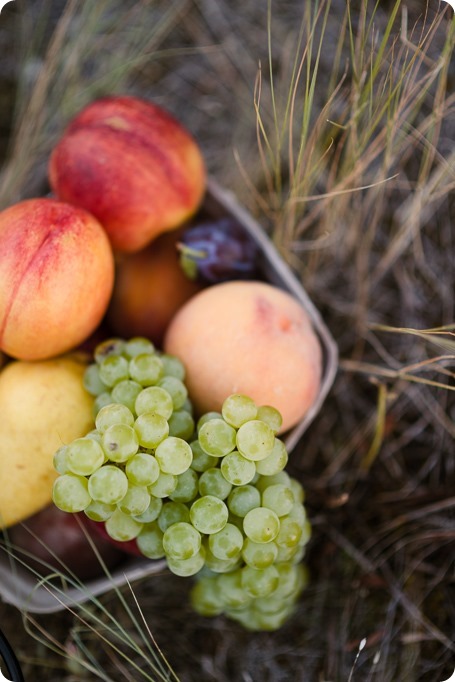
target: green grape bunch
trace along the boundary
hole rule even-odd
[[[303,487],[284,470],[289,457],[283,441],[277,437],[282,421],[280,413],[273,406],[257,406],[250,397],[240,394],[228,395],[219,412],[208,412],[195,420],[185,381],[185,368],[178,358],[157,351],[148,339],[134,338],[129,340],[110,339],[96,347],[92,364],[87,367],[83,385],[94,398],[95,429],[61,448],[54,455],[54,466],[58,473],[53,489],[53,500],[57,507],[69,513],[83,512],[93,521],[102,523],[108,536],[118,542],[134,541],[140,554],[152,560],[165,559],[169,570],[178,576],[195,578],[190,598],[194,610],[205,616],[224,614],[252,630],[276,630],[289,618],[308,579],[302,561],[311,532],[304,505]]]

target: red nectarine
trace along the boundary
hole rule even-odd
[[[49,358],[71,349],[84,340],[97,327],[107,308],[112,291],[114,275],[114,262],[112,250],[104,230],[96,219],[84,210],[56,200],[37,198],[18,203],[0,212],[0,349],[17,359],[32,360]]]
[[[196,211],[204,194],[206,178],[204,162],[199,147],[193,138],[179,122],[162,108],[147,101],[133,97],[112,96],[100,99],[90,104],[73,119],[51,155],[49,167],[49,178],[52,189],[59,198],[84,208],[97,217],[106,230],[115,250],[129,252],[139,250],[161,233],[176,228]]]

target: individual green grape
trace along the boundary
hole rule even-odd
[[[65,474],[58,477],[54,482],[52,490],[52,498],[55,505],[64,512],[74,513],[82,511],[89,505],[92,499],[88,490],[87,478],[72,474]]]
[[[120,542],[126,542],[135,539],[139,534],[143,527],[143,524],[137,521],[127,514],[117,508],[107,520],[105,523],[105,527],[106,531],[111,538]]]
[[[192,403],[190,399],[188,398],[187,398],[184,403],[181,409],[187,411],[193,418],[194,416],[194,408]]]
[[[208,541],[208,545],[212,554],[217,558],[223,560],[229,560],[236,559],[240,556],[244,542],[244,536],[237,526],[227,522],[226,525],[218,532],[210,535]]]
[[[295,502],[292,488],[282,484],[275,484],[265,488],[262,494],[261,502],[263,507],[266,507],[274,511],[279,518],[287,515],[293,507]]]
[[[53,456],[53,466],[56,471],[61,475],[66,474],[71,472],[68,466],[67,459],[67,447],[68,446],[64,445],[60,447],[56,451]]]
[[[212,495],[222,500],[226,499],[231,491],[233,485],[225,479],[221,470],[213,467],[203,472],[199,478],[199,492],[201,496]]]
[[[274,406],[264,405],[259,407],[257,413],[257,419],[258,419],[266,423],[272,429],[275,434],[279,431],[282,425],[282,415]]]
[[[222,415],[221,412],[215,411],[209,411],[200,416],[198,420],[196,426],[197,432],[198,434],[200,430],[205,423],[213,419],[222,419]]]
[[[191,522],[196,529],[202,533],[207,534],[215,533],[221,530],[226,524],[228,520],[229,512],[225,503],[218,498],[211,495],[206,495],[194,501],[190,508],[190,516]]]
[[[153,355],[155,352],[155,348],[153,344],[149,339],[142,337],[133,337],[125,342],[123,348],[123,353],[127,358],[131,359],[139,355]]]
[[[110,461],[118,463],[124,463],[138,452],[139,446],[139,442],[137,434],[133,427],[123,423],[118,423],[110,426],[103,432],[101,442],[102,449]]]
[[[225,479],[233,485],[240,486],[248,484],[254,479],[256,472],[256,467],[254,462],[245,458],[236,449],[223,458],[221,462],[221,471]]]
[[[244,423],[238,430],[236,436],[236,445],[238,450],[244,457],[253,461],[259,461],[265,459],[273,450],[275,439],[275,435],[272,429],[266,423],[256,419]]]
[[[190,467],[193,457],[191,447],[187,442],[180,438],[170,436],[160,443],[155,450],[155,456],[163,473],[171,474],[176,476],[183,473]]]
[[[165,557],[165,553],[163,545],[163,533],[158,526],[157,521],[152,521],[154,522],[144,524],[140,532],[136,538],[136,543],[138,548],[145,557],[152,559],[159,559]]]
[[[266,597],[275,591],[279,584],[279,574],[276,567],[274,565],[270,565],[262,569],[257,569],[247,565],[241,569],[241,585],[251,598]]]
[[[264,507],[258,507],[249,511],[245,516],[243,522],[243,528],[246,536],[257,543],[267,543],[273,540],[277,537],[280,530],[280,521],[276,513],[271,510]]]
[[[126,461],[125,472],[129,480],[133,485],[144,486],[149,486],[157,480],[160,474],[160,468],[156,459],[153,455],[143,452],[139,452]]]
[[[288,461],[288,453],[284,444],[280,439],[275,438],[273,449],[269,455],[263,459],[255,462],[257,473],[264,476],[269,476],[277,474],[284,469]]]
[[[155,386],[162,377],[164,371],[162,361],[158,355],[154,354],[143,353],[135,356],[129,361],[129,372],[130,378],[136,381],[145,387]]]
[[[271,475],[260,476],[255,485],[260,492],[262,494],[267,487],[272,485],[281,484],[290,487],[291,485],[291,478],[286,471],[280,471],[275,474]]]
[[[177,484],[173,492],[169,496],[171,500],[178,502],[182,502],[186,503],[192,501],[197,496],[198,492],[199,478],[196,472],[191,468],[190,468],[177,476]]]
[[[242,557],[245,563],[255,569],[263,569],[275,563],[278,555],[278,547],[275,542],[272,541],[267,543],[257,543],[247,538],[245,538],[242,550]]]
[[[166,532],[167,528],[176,523],[181,522],[190,523],[190,516],[188,507],[184,504],[179,502],[169,501],[163,504],[158,520],[158,525],[163,532]]]
[[[292,507],[288,513],[287,516],[297,521],[302,528],[307,521],[307,516],[305,508],[302,503],[296,502]]]
[[[106,391],[98,395],[95,399],[93,403],[92,410],[93,418],[95,419],[99,412],[102,408],[113,403],[114,401],[110,393],[111,392]]]
[[[195,423],[191,414],[186,409],[178,409],[173,412],[168,421],[169,429],[169,435],[181,438],[187,441],[191,439],[195,429]]]
[[[98,469],[104,463],[105,457],[102,446],[96,440],[86,437],[81,437],[74,440],[66,446],[66,464],[70,472],[82,476],[88,476]]]
[[[190,594],[190,602],[194,611],[203,616],[210,617],[218,615],[222,613],[224,609],[223,603],[219,595],[218,582],[215,576],[204,576],[197,581],[192,588]]]
[[[174,411],[182,408],[188,396],[188,391],[182,380],[172,376],[163,376],[159,381],[157,385],[166,390],[171,395]]]
[[[121,469],[114,465],[105,464],[92,474],[88,480],[88,492],[93,500],[107,504],[117,504],[123,498],[127,491],[128,487],[128,479],[126,475]]]
[[[89,394],[93,396],[97,396],[104,392],[108,392],[108,386],[101,380],[99,371],[99,367],[97,363],[92,363],[86,367],[83,377],[83,385],[85,389]]]
[[[163,416],[153,411],[141,412],[134,423],[134,429],[137,435],[138,441],[141,447],[153,449],[157,447],[160,443],[166,439],[169,434],[169,425],[167,419]]]
[[[262,614],[269,615],[280,613],[285,609],[289,615],[294,604],[295,604],[296,598],[294,594],[283,598],[278,598],[275,596],[275,592],[265,598],[259,597],[254,600],[254,612],[258,617]],[[258,623],[258,629],[261,629]]]
[[[232,394],[223,403],[221,412],[223,417],[226,422],[237,429],[248,421],[256,419],[258,410],[255,402],[248,396],[241,394]]]
[[[197,554],[201,547],[202,538],[200,532],[190,523],[181,521],[170,525],[165,531],[163,537],[163,545],[167,559],[178,560],[184,560],[189,559]]]
[[[165,376],[171,376],[175,377],[183,382],[185,379],[186,372],[183,364],[180,359],[173,355],[164,353],[161,356],[161,360],[163,364],[163,370]]]
[[[125,495],[117,505],[120,510],[126,514],[136,517],[145,512],[148,508],[151,500],[151,496],[146,486],[141,486],[129,485]]]
[[[241,561],[241,557],[236,557],[229,559],[221,559],[215,556],[211,551],[208,543],[204,543],[205,549],[205,567],[209,570],[217,574],[222,573],[230,572],[234,570],[240,566]]]
[[[198,434],[198,438],[200,445],[205,452],[210,455],[216,457],[223,457],[233,450],[234,450],[236,442],[236,430],[222,419],[213,418],[205,422],[199,429]]]
[[[303,506],[305,499],[305,492],[303,487],[300,482],[296,479],[291,477],[290,486],[293,492],[294,496],[295,502]]]
[[[86,438],[90,438],[96,441],[100,444],[101,444],[101,439],[102,437],[99,431],[95,428],[91,430],[85,435]]]
[[[149,386],[142,390],[135,402],[135,411],[138,416],[145,412],[154,412],[168,420],[172,414],[173,410],[173,405],[172,398],[166,390],[158,386]]]
[[[95,361],[99,364],[106,358],[111,356],[122,355],[125,343],[124,340],[117,338],[112,338],[106,340],[102,342],[97,345],[94,351],[94,357]]]
[[[102,434],[110,427],[115,425],[122,424],[129,426],[133,426],[134,422],[134,417],[132,412],[123,404],[110,402],[112,403],[106,405],[99,410],[96,416],[95,425],[98,431]]]
[[[162,498],[151,496],[149,505],[146,510],[142,513],[138,515],[132,515],[136,520],[145,524],[149,524],[153,521],[157,520],[161,512],[163,506],[163,502]]]
[[[285,605],[273,613],[263,613],[256,611],[254,615],[254,629],[262,631],[275,631],[281,628],[291,616],[295,609],[294,606]]]
[[[103,503],[98,501],[92,500],[92,502],[83,510],[87,517],[94,521],[101,522],[106,521],[112,514],[116,510],[116,505],[112,505]]]
[[[234,488],[229,495],[227,500],[227,504],[230,512],[235,515],[243,518],[251,510],[261,505],[261,496],[257,488],[252,485],[245,485],[243,486],[239,486]]]
[[[237,569],[228,573],[223,573],[218,576],[218,584],[219,594],[225,608],[234,609],[239,609],[249,604],[252,600],[251,596],[247,593],[242,584],[241,573],[241,569]]]
[[[273,597],[278,600],[283,600],[289,597],[296,597],[307,584],[308,580],[308,576],[305,568],[300,565],[294,565],[290,563],[277,563],[276,567],[279,577],[279,582],[277,588],[275,589]]]
[[[130,379],[126,379],[120,381],[112,387],[111,395],[113,402],[124,404],[134,415],[135,409],[135,402],[138,395],[143,389],[139,383]]]
[[[243,608],[233,609],[225,608],[224,614],[229,618],[241,624],[244,629],[254,632],[262,630],[259,625],[257,616],[252,604],[250,604]]]
[[[203,567],[205,562],[205,551],[203,547],[201,547],[198,553],[190,558],[181,560],[169,558],[167,558],[167,564],[170,571],[176,575],[183,577],[189,577],[194,575],[200,571]]]
[[[173,493],[177,485],[178,481],[178,477],[172,474],[161,472],[157,480],[152,484],[148,487],[149,491],[152,495],[156,497],[163,498],[167,497]]]
[[[129,378],[129,371],[128,362],[125,357],[112,355],[105,358],[102,361],[98,366],[99,375],[102,382],[108,387],[112,387],[119,382]]]
[[[300,556],[300,558],[303,558],[303,554],[301,552],[301,548],[299,544],[294,545],[289,547],[283,544],[283,545],[278,546],[278,553],[276,559],[276,564],[287,563],[293,563],[293,564],[297,562],[297,556]]]
[[[204,451],[200,445],[199,440],[196,439],[190,442],[190,446],[193,454],[193,458],[191,468],[198,472],[202,472],[210,468],[217,466],[219,462],[219,458],[209,455]]]
[[[280,520],[280,526],[279,531],[275,537],[275,541],[278,546],[283,546],[291,548],[297,546],[301,538],[303,530],[301,525],[294,519],[286,517],[282,517]]]

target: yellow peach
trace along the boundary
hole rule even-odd
[[[242,393],[248,395],[259,405],[271,405],[281,412],[283,419],[281,433],[296,425],[304,416],[317,397],[320,386],[322,362],[321,348],[308,315],[300,303],[289,293],[269,283],[233,281],[212,286],[195,295],[176,314],[169,326],[164,341],[165,352],[179,356],[187,370],[186,382],[190,396],[199,414],[212,410],[220,410],[222,403],[231,393]]]

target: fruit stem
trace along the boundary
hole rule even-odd
[[[176,245],[177,249],[180,254],[179,262],[185,274],[189,279],[194,280],[196,279],[198,274],[197,261],[206,257],[207,256],[207,252],[201,249],[196,249],[187,245],[182,242],[178,242]]]

